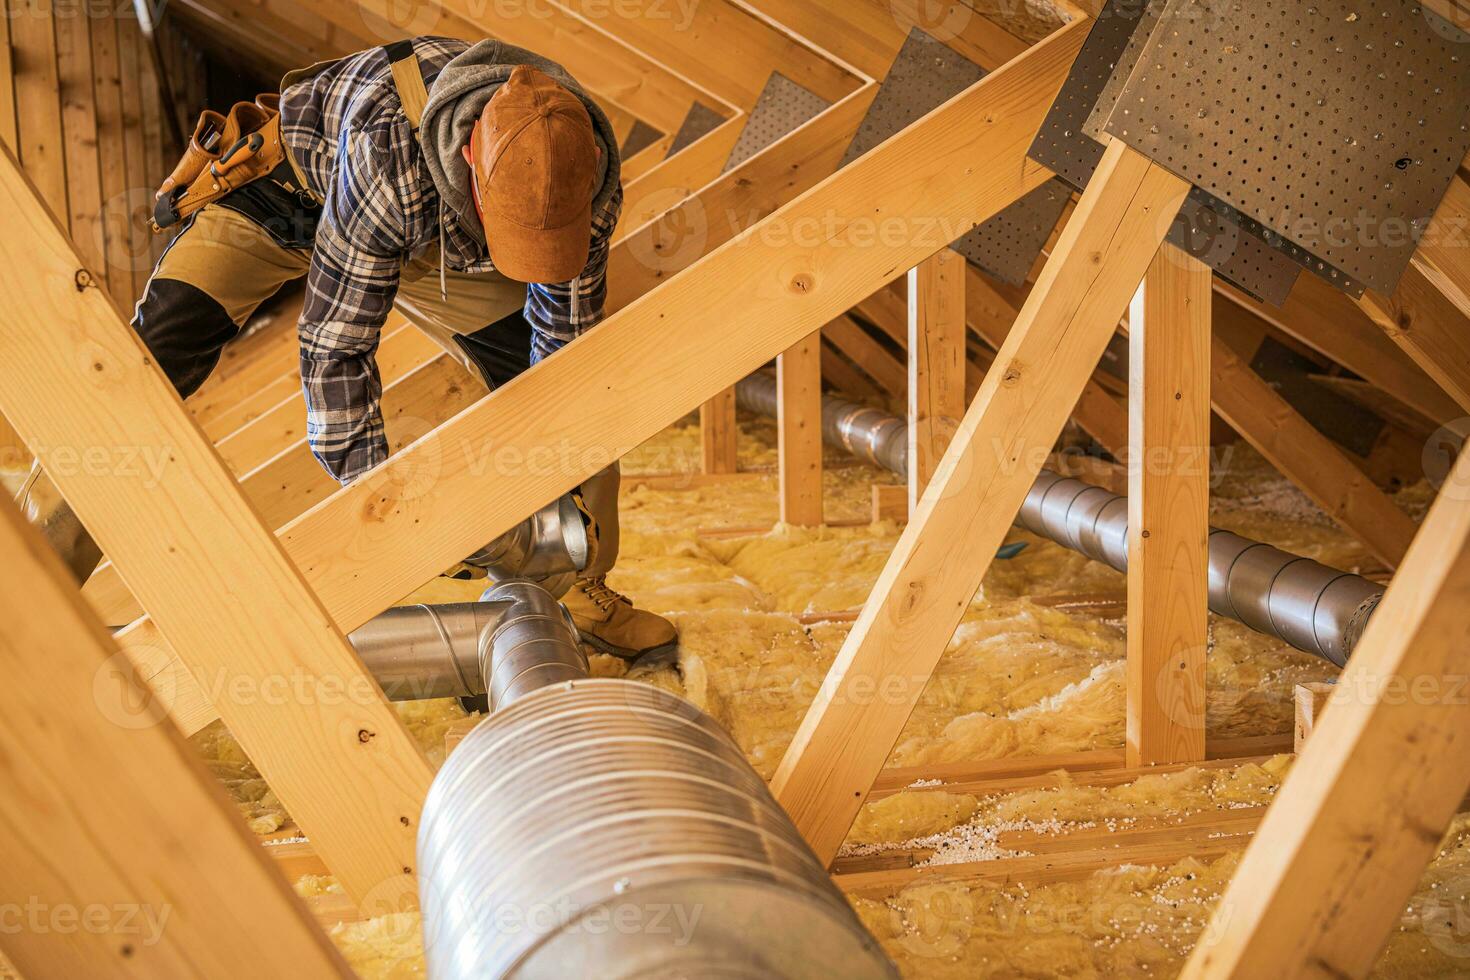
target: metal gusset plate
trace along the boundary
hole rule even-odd
[[[762,91],[730,153],[722,172],[728,171],[813,119],[830,106],[829,102],[778,72],[773,72]]]
[[[712,131],[725,121],[725,116],[697,101],[692,104],[672,142],[666,158],[672,156]]]
[[[1111,134],[1360,283],[1391,294],[1470,143],[1470,38],[1417,4],[1394,0],[1340,2],[1292,0],[1170,0],[1105,124]]]
[[[1115,97],[1163,10],[1163,0],[1110,0],[1095,22],[1058,96],[1039,131],[1028,155],[1050,168],[1078,192],[1085,188],[1102,156],[1104,144],[1088,134],[1090,128],[1096,133],[1096,120],[1105,119],[1110,106],[1105,100]],[[1207,263],[1220,276],[1266,302],[1282,305],[1299,275],[1299,258],[1271,245],[1251,223],[1240,223],[1231,209],[1219,207],[1207,194],[1195,189],[1183,208],[1166,240]]]
[[[844,156],[844,166],[982,79],[986,73],[982,68],[919,29],[913,29],[900,50]],[[1062,185],[1050,181],[955,241],[952,246],[970,261],[997,278],[1013,284],[1022,283],[1066,205],[1069,194]]]
[[[641,120],[636,120],[619,152],[621,157],[624,161],[656,142],[663,135],[660,131]]]

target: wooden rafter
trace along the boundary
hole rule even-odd
[[[835,661],[819,697],[806,715],[772,782],[773,791],[821,858],[830,861],[838,849],[1040,468],[1035,446],[1050,446],[1063,426],[1188,189],[1188,184],[1119,143],[1112,143],[968,413]],[[903,679],[901,695],[876,700],[859,696],[851,688],[895,676]]]
[[[0,505],[0,660],[7,682],[7,708],[0,716],[0,736],[7,748],[0,766],[6,788],[0,799],[0,886],[13,901],[30,901],[46,912],[70,909],[81,928],[7,928],[0,947],[26,976],[230,976],[244,961],[272,976],[351,977],[352,973],[249,832],[191,746],[159,718],[132,712],[148,699],[102,627],[88,614],[59,559],[9,502]],[[99,930],[94,909],[108,920]]]
[[[908,272],[907,367],[909,441],[908,471],[909,513],[913,513],[967,408],[965,367],[966,361],[965,258],[947,247]]]
[[[422,754],[269,530],[263,526],[141,342],[98,289],[85,287],[76,253],[7,150],[0,159],[0,204],[14,232],[0,240],[0,283],[8,300],[0,316],[0,395],[6,415],[34,448],[49,474],[188,665],[207,686],[223,683],[216,707],[299,824],[312,836],[349,894],[357,899],[414,900],[414,843],[418,814],[432,774]],[[112,462],[79,466],[62,453],[98,447]],[[140,465],[139,456],[148,449],[158,454],[155,468]]]
[[[1470,785],[1470,771],[1462,763],[1470,732],[1470,703],[1464,696],[1464,652],[1470,640],[1470,504],[1455,494],[1441,494],[1338,681],[1339,694],[1320,720],[1242,860],[1205,934],[1181,975],[1188,980],[1255,977],[1366,976]],[[1463,487],[1470,478],[1470,455],[1461,455],[1449,485]]]
[[[944,244],[920,233],[889,249],[853,248],[842,239],[799,250],[772,240],[769,230],[850,213],[879,224],[922,213],[942,227],[983,221],[1044,182],[1049,174],[1024,156],[1081,43],[1085,28],[1069,27],[1051,37],[703,260],[698,270],[679,276],[491,394],[279,531],[283,544],[340,629],[350,630],[544,503],[596,471],[873,292],[899,269],[913,266]],[[485,446],[525,454],[549,445],[564,446],[567,465],[511,474],[489,494],[479,464]],[[170,661],[162,635],[145,619],[126,633],[127,649],[150,661],[151,675],[186,699],[202,697]],[[714,308],[720,310],[726,342],[711,347],[705,333],[687,327]],[[545,391],[583,391],[575,412],[547,414]],[[439,476],[429,486],[413,476],[427,462]],[[975,162],[971,150],[977,138],[989,148],[985,162]],[[412,480],[412,495],[397,490]]]

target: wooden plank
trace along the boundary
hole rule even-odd
[[[898,523],[906,523],[910,513],[910,506],[907,486],[899,484],[875,484],[871,486],[872,500],[872,522],[891,521]]]
[[[7,708],[0,716],[0,737],[9,748],[0,761],[6,791],[0,799],[0,885],[12,902],[27,903],[41,918],[19,928],[22,906],[12,905],[12,925],[5,930],[5,953],[26,976],[144,977],[230,975],[245,961],[273,976],[350,977],[352,972],[245,829],[235,808],[180,734],[130,712],[147,694],[124,668],[109,635],[89,616],[62,564],[11,504],[0,505],[0,657],[7,682]]]
[[[1223,977],[1366,977],[1470,786],[1470,768],[1462,764],[1470,732],[1470,699],[1464,695],[1464,652],[1470,641],[1470,502],[1461,495],[1441,493],[1338,681],[1338,693],[1284,783],[1205,931],[1214,941],[1197,946],[1181,975],[1189,980]],[[1470,479],[1470,454],[1461,454],[1449,485],[1465,486]]]
[[[483,387],[450,355],[446,353],[384,388],[381,405],[390,450],[396,450],[469,405],[479,396]],[[239,486],[266,527],[280,527],[338,489],[338,483],[319,465],[304,435],[273,458],[239,478]],[[145,614],[121,580],[111,561],[103,563],[86,583],[82,593],[105,624],[120,625],[129,623]]]
[[[1347,457],[1343,451],[1309,424],[1293,407],[1217,336],[1212,342],[1211,387],[1213,409],[1278,469],[1299,487],[1339,525],[1362,541],[1376,558],[1392,568],[1399,564],[1417,530],[1416,524]]]
[[[170,148],[166,155],[166,139],[159,85],[153,58],[151,41],[138,29],[132,33],[133,42],[137,48],[138,67],[140,74],[140,97],[144,160],[142,187],[147,189],[145,207],[151,207],[152,194],[163,180],[167,169],[171,169],[173,161],[165,162],[165,156],[176,157],[176,151]],[[167,240],[163,235],[153,233],[147,225],[145,217],[144,235],[150,267],[157,261]]]
[[[1293,690],[1294,712],[1294,750],[1298,755],[1302,752],[1307,739],[1312,733],[1319,722],[1323,711],[1336,690],[1336,684],[1317,682],[1308,682],[1294,686]]]
[[[151,253],[151,232],[148,225],[151,190],[147,169],[147,156],[144,144],[142,94],[142,70],[140,64],[139,30],[136,17],[121,14],[115,21],[117,38],[122,102],[123,152],[126,171],[127,199],[119,205],[125,216],[128,234],[129,267],[132,275],[132,289],[126,292],[127,302],[118,304],[126,311],[142,296],[152,268]],[[113,290],[120,298],[125,292],[119,284]]]
[[[60,90],[60,74],[52,8],[43,0],[6,0],[14,74],[14,88],[18,119],[17,156],[48,208],[65,223],[68,219],[67,182]]]
[[[100,150],[99,179],[102,211],[101,220],[104,245],[104,259],[102,270],[108,290],[120,313],[125,315],[131,304],[133,286],[126,204],[128,194],[121,84],[116,17],[110,13],[94,18],[90,33],[97,140]]]
[[[993,349],[999,350],[1008,335],[1020,307],[1017,296],[1003,292],[972,267],[968,271],[966,285],[967,319],[972,331]],[[1095,375],[1084,388],[1076,403],[1074,414],[1079,425],[1101,445],[1114,454],[1122,453],[1127,447],[1128,431],[1128,416],[1121,404],[1100,383]]]
[[[744,112],[733,115],[711,131],[666,160],[663,156],[639,176],[636,164],[631,175],[625,171],[624,210],[614,241],[620,241],[719,178],[732,149],[749,119]]]
[[[55,19],[59,83],[66,163],[67,197],[67,223],[70,235],[85,266],[97,280],[106,286],[105,236],[102,225],[102,199],[97,117],[98,106],[94,88],[90,24],[93,18],[73,9]],[[111,29],[106,20],[98,22],[101,30]]]
[[[242,475],[255,469],[288,447],[298,443],[306,437],[306,413],[304,398],[298,389],[282,401],[216,442],[216,448],[233,472]],[[420,331],[400,322],[395,329],[394,318],[389,318],[376,357],[384,398],[396,382],[436,358],[443,349]]]
[[[821,368],[824,381],[831,385],[844,395],[863,401],[881,401],[884,395],[871,380],[828,343],[824,342],[820,350]]]
[[[667,133],[621,162],[620,175],[624,182],[625,196],[633,183],[646,175],[664,161],[672,144],[675,134]],[[625,203],[624,215],[628,214]]]
[[[901,297],[890,288],[880,290],[855,307],[855,311],[908,352],[908,312],[907,295]],[[978,390],[990,363],[987,352],[980,352],[967,348],[964,366],[965,376],[965,404],[969,401]],[[907,283],[905,276],[902,284],[906,291]]]
[[[968,404],[965,395],[965,276],[966,260],[948,247],[908,272],[907,363],[909,447],[908,462],[909,512],[916,513],[918,501],[934,473],[957,428]]]
[[[1031,856],[838,875],[834,881],[845,893],[872,896],[890,895],[915,883],[933,884],[950,881],[974,881],[1000,885],[1038,885],[1082,879],[1104,869],[1125,865],[1171,865],[1187,858],[1208,860],[1246,847],[1254,833],[1258,821],[1253,815],[1222,818],[1221,826],[1209,826],[1192,833],[1172,829],[1162,833],[1119,831],[1116,836],[1120,844],[1073,851],[1068,850]],[[1129,844],[1129,837],[1143,837],[1145,842]]]
[[[1065,28],[729,244],[693,270],[588,332],[318,506],[280,532],[281,542],[331,612],[339,628],[351,630],[543,504],[641,443],[937,249],[930,237],[907,238],[884,248],[857,248],[841,236],[798,251],[782,245],[765,232],[858,211],[865,222],[902,224],[913,213],[953,225],[981,222],[1043,183],[1049,172],[1025,160],[1027,150],[1081,43],[1086,26]],[[166,643],[150,621],[130,627],[126,644],[183,698],[188,686],[171,667]],[[495,492],[486,492],[485,446],[519,459],[542,458],[547,445],[566,447],[566,466],[529,466],[494,482]],[[719,345],[686,326],[719,309],[723,332]],[[547,413],[548,392],[580,392],[575,411]],[[973,157],[975,139],[989,148],[984,162]],[[432,483],[416,477],[425,465],[438,475]]]
[[[342,884],[356,899],[413,902],[415,824],[432,775],[424,756],[270,531],[263,526],[141,342],[98,289],[76,289],[77,258],[63,231],[46,211],[9,153],[0,160],[0,206],[13,232],[0,239],[0,292],[8,298],[0,314],[0,393],[6,414],[33,447],[62,447],[38,454],[53,480],[199,679],[228,693],[218,703],[221,715],[297,822],[310,833]],[[58,453],[75,446],[99,447],[105,459],[80,467]],[[138,466],[136,453],[156,451],[157,468]]]
[[[785,524],[816,526],[823,524],[823,466],[821,369],[820,358],[821,333],[813,333],[777,357],[778,438],[780,518]]]
[[[1131,308],[1129,417],[1130,421],[1126,745],[1129,766],[1195,761],[1205,756],[1205,675],[1208,640],[1208,540],[1210,419],[1210,361],[1212,273],[1208,266],[1179,249],[1165,245],[1155,257]]]
[[[745,111],[754,106],[772,72],[778,72],[830,102],[843,98],[862,82],[840,65],[774,28],[732,0],[707,0],[679,9],[679,16],[606,16],[607,7],[599,0],[563,0],[562,6],[675,73],[689,79]],[[455,0],[445,6],[458,7],[469,0]]]
[[[1456,174],[1412,258],[1412,266],[1463,315],[1470,317],[1470,179]]]
[[[658,216],[639,226],[631,219],[609,259],[607,307],[610,313],[621,309],[723,244],[745,234],[800,195],[833,175],[876,93],[878,86],[868,85],[702,188],[691,198],[675,189],[652,209]],[[792,227],[765,223],[771,246],[784,252],[791,245]],[[668,161],[671,166],[694,150],[692,146]],[[808,227],[820,227],[821,218],[812,215]]]
[[[774,792],[821,859],[832,859],[1009,528],[1042,463],[1033,447],[1051,444],[1059,433],[1188,189],[1188,185],[1116,141],[1110,146],[958,432],[839,653],[818,699],[807,713],[771,784]],[[862,685],[893,676],[902,680],[892,695],[876,700],[855,693]]]
[[[1230,302],[1245,308],[1286,335],[1347,368],[1439,425],[1463,415],[1458,405],[1436,385],[1424,383],[1428,377],[1350,297],[1315,276],[1301,276],[1284,307],[1278,308],[1257,301],[1220,279],[1215,284],[1217,302]]]
[[[738,442],[739,430],[736,415],[736,398],[734,388],[730,387],[721,391],[701,405],[699,411],[702,469],[705,474],[727,474],[736,472],[738,468]]]
[[[10,28],[12,0],[5,0],[0,5],[0,13],[6,14],[0,20],[0,66],[0,142],[14,153],[18,153],[18,125],[13,53]]]
[[[879,385],[881,389],[894,398],[906,397],[908,385],[908,372],[905,365],[847,314],[834,319],[822,328],[823,337],[852,361]]]
[[[1359,300],[1360,308],[1386,336],[1406,354],[1465,412],[1470,411],[1470,308],[1456,306],[1454,281],[1447,271],[1456,268],[1449,263],[1457,253],[1441,248],[1434,253],[1441,261],[1438,279],[1428,278],[1423,267],[1417,264],[1405,273],[1393,297],[1389,298],[1370,291]],[[1470,253],[1470,248],[1461,248],[1461,252]]]

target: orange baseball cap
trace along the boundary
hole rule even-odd
[[[513,280],[530,283],[562,283],[576,278],[586,266],[591,240],[591,204],[597,191],[598,153],[591,117],[580,99],[541,71],[519,65],[489,100],[472,137],[471,158],[489,254],[497,270]]]

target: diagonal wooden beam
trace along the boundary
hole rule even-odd
[[[397,450],[475,401],[483,388],[456,359],[445,352],[384,388],[381,405],[390,451]],[[267,527],[277,527],[295,518],[339,488],[314,457],[304,435],[275,456],[238,479],[241,490]],[[145,613],[120,580],[117,568],[109,561],[102,564],[88,580],[82,592],[103,622],[112,625],[129,623]]]
[[[1212,341],[1211,394],[1213,409],[1344,529],[1360,539],[1374,556],[1391,567],[1399,565],[1418,527],[1371,479],[1325,436],[1318,431],[1217,335]]]
[[[1181,976],[1187,980],[1260,977],[1360,977],[1368,975],[1470,785],[1470,769],[1462,763],[1470,732],[1470,702],[1464,695],[1464,653],[1470,639],[1470,503],[1460,494],[1442,492],[1336,685],[1336,693],[1253,839]],[[1462,454],[1446,487],[1470,486],[1470,454]],[[1456,894],[1443,898],[1443,935],[1455,936]]]
[[[1463,309],[1453,304],[1450,293],[1442,292],[1417,264],[1406,272],[1392,298],[1369,291],[1359,301],[1360,308],[1384,334],[1406,354],[1465,412],[1470,412],[1470,308]],[[1470,248],[1464,248],[1466,261],[1470,263]],[[1442,412],[1435,421],[1446,421]]]
[[[659,215],[641,226],[629,226],[609,258],[607,307],[613,313],[688,267],[719,246],[747,232],[800,195],[832,176],[878,89],[869,84],[685,199],[675,194],[658,204]],[[775,245],[791,245],[794,228],[766,225]]]
[[[1011,524],[1052,445],[1095,366],[1190,186],[1117,141],[1108,150],[965,418],[776,773],[771,788],[820,858],[833,859]],[[863,692],[882,689],[884,696],[876,699]]]
[[[596,472],[951,241],[948,231],[982,222],[1050,178],[1049,172],[1026,159],[1026,152],[1087,31],[1084,24],[1057,33],[681,274],[490,395],[278,532],[284,546],[341,627],[349,631],[557,495]],[[170,666],[165,643],[146,619],[124,633],[124,642],[183,698],[200,696]],[[814,222],[835,224],[835,235],[803,248],[780,241],[785,230]],[[557,393],[578,392],[575,410],[547,412]],[[707,322],[716,310],[720,319],[720,342],[690,325]],[[882,227],[906,232],[875,248],[870,234]],[[972,153],[977,140],[988,149],[983,161]]]
[[[132,713],[148,696],[117,656],[114,643],[81,603],[67,571],[9,502],[0,505],[0,666],[7,680],[6,710],[0,714],[0,738],[7,747],[0,766],[6,790],[0,799],[0,885],[7,895],[54,910],[106,909],[106,928],[6,928],[4,951],[26,976],[227,976],[247,962],[271,975],[346,978],[354,975],[241,821],[240,816],[185,739],[159,718]]]
[[[282,547],[260,520],[135,333],[124,324],[100,289],[79,287],[77,254],[7,150],[0,157],[0,210],[8,216],[11,234],[0,236],[0,290],[8,299],[0,313],[0,403],[48,473],[196,676],[225,683],[217,709],[298,823],[312,837],[347,892],[360,902],[372,897],[414,903],[414,845],[418,815],[432,776],[426,760]],[[142,467],[138,458],[151,451],[157,465]],[[87,465],[71,459],[87,449]]]
[[[1217,303],[1229,302],[1246,309],[1282,333],[1348,369],[1438,425],[1463,415],[1463,410],[1436,384],[1428,384],[1426,372],[1390,339],[1389,334],[1349,296],[1312,274],[1301,276],[1284,306],[1279,308],[1258,301],[1218,278],[1215,285]]]
[[[822,328],[824,338],[849,358],[874,380],[890,395],[897,398],[904,398],[908,387],[908,378],[905,364],[888,351],[849,316],[843,315],[835,319]]]

